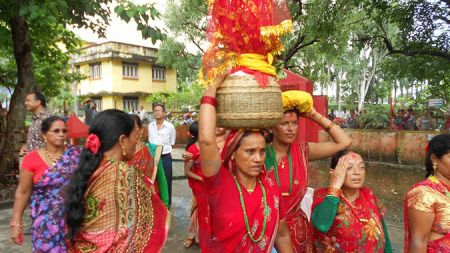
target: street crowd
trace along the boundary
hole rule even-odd
[[[299,91],[283,96],[284,114],[279,124],[269,129],[224,129],[216,125],[216,89],[222,84],[219,79],[215,85],[206,89],[202,98],[198,120],[189,125],[190,140],[183,155],[185,159],[185,174],[193,193],[189,227],[184,246],[189,247],[198,242],[201,252],[392,252],[388,231],[383,217],[386,210],[370,188],[364,186],[366,171],[364,157],[350,149],[353,140],[333,121],[316,111],[311,103],[305,103],[309,96]],[[154,104],[152,114],[155,120],[147,125],[139,116],[112,109],[97,112],[89,121],[89,133],[82,147],[67,144],[68,127],[64,118],[50,114],[46,107],[46,99],[41,92],[31,92],[25,97],[25,106],[33,115],[26,145],[19,151],[23,157],[10,226],[11,241],[23,245],[23,229],[22,219],[26,206],[30,205],[32,222],[31,228],[33,252],[161,252],[169,231],[172,188],[172,149],[175,142],[175,127],[165,119],[166,112],[164,104]],[[450,134],[443,133],[433,137],[425,149],[426,178],[410,188],[405,197],[405,252],[450,252],[450,227],[447,221],[450,217]],[[300,204],[306,195],[308,183],[308,161],[330,158],[329,186],[315,190],[309,210],[302,209]],[[333,141],[318,143],[297,142],[298,121],[301,116],[322,126]]]

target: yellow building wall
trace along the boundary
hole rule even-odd
[[[112,71],[113,71],[112,64],[110,60],[101,60],[102,68],[101,78],[97,79],[92,79],[88,77],[88,78],[80,81],[78,87],[78,95],[84,96],[85,95],[92,95],[104,93],[110,93],[112,89],[112,76],[113,78]],[[90,70],[89,63],[84,63],[80,65],[80,72],[85,75],[89,76]],[[91,62],[94,63],[96,62]]]
[[[114,96],[115,103],[116,105],[116,109],[121,110],[125,109],[123,107],[123,97],[119,95],[115,95],[117,96]]]
[[[139,96],[139,108],[138,108],[140,111],[140,106],[144,106],[144,110],[148,112],[151,112],[152,111],[152,107],[151,103],[147,102],[146,99],[149,96],[147,95],[142,95],[144,96]]]
[[[149,112],[152,110],[151,104],[146,101],[147,96],[152,93],[163,91],[163,92],[176,91],[177,84],[176,81],[176,69],[166,68],[166,81],[152,80],[152,65],[149,63],[138,62],[138,79],[124,78],[122,75],[122,65],[123,61],[120,59],[110,59],[108,60],[102,60],[102,74],[100,79],[92,79],[88,78],[79,82],[78,87],[77,95],[86,96],[102,96],[102,104],[103,110],[115,108],[123,111],[123,96],[138,96],[139,100],[139,110],[141,105],[143,105],[145,110]],[[80,72],[87,75],[90,73],[89,63],[84,63],[80,65]],[[104,94],[114,94],[112,95],[102,95]]]
[[[122,68],[123,60],[112,60],[112,92],[121,94],[126,93],[153,93],[161,91],[176,91],[176,71],[173,69],[166,69],[166,81],[152,80],[152,65],[149,63],[138,62],[138,78],[136,79],[124,77],[122,75]]]
[[[176,80],[176,72],[174,69],[170,68],[166,68],[166,79],[165,81],[159,80],[152,80],[152,93],[155,92],[161,92],[176,91],[177,87]]]
[[[114,109],[115,107],[114,103],[114,99],[113,96],[103,96],[102,99],[102,104],[103,110],[110,109]]]

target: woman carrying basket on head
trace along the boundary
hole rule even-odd
[[[310,94],[302,91],[288,91],[282,93],[283,104],[284,112],[283,117],[279,124],[271,129],[273,140],[266,148],[266,167],[268,174],[279,186],[282,193],[282,201],[287,210],[286,219],[290,233],[292,242],[295,252],[311,252],[313,251],[311,226],[307,216],[301,208],[300,203],[307,192],[308,182],[307,171],[308,161],[322,159],[331,156],[337,152],[350,146],[352,142],[351,138],[338,126],[328,119],[320,114],[312,107],[313,101]],[[330,135],[334,142],[311,143],[301,143],[297,142],[298,122],[300,115],[314,121],[325,129]]]
[[[222,81],[218,81],[214,87],[210,87],[205,90],[200,108],[199,125],[199,141],[202,169],[211,219],[211,231],[208,244],[208,252],[270,252],[274,242],[278,252],[292,252],[288,229],[285,222],[283,207],[280,203],[280,194],[275,182],[264,175],[265,141],[263,135],[260,131],[243,130],[230,132],[221,155],[217,147],[215,132],[216,125],[215,96],[217,87]]]

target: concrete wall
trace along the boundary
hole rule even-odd
[[[417,165],[422,166],[424,163],[424,149],[430,139],[440,132],[428,131],[399,131],[377,130],[349,129],[344,129],[353,139],[352,149],[363,155],[364,158],[368,160],[403,164],[408,165]],[[323,130],[319,132],[319,142],[330,141],[330,136]]]

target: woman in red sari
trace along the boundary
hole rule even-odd
[[[190,223],[188,229],[188,236],[184,243],[185,247],[190,247],[194,241],[198,242],[201,249],[205,250],[205,239],[210,234],[209,215],[205,189],[203,183],[203,174],[201,170],[200,152],[198,144],[198,122],[195,122],[189,126],[189,131],[191,138],[186,146],[186,150],[182,155],[185,160],[185,165],[184,170],[190,186],[193,192],[193,196],[190,217]],[[215,133],[219,151],[222,150],[226,140],[226,136],[227,132],[225,128],[216,127]]]
[[[260,131],[234,131],[228,136],[221,156],[217,146],[215,133],[216,123],[215,99],[216,89],[224,79],[205,89],[200,108],[199,123],[199,141],[202,169],[210,214],[211,233],[209,237],[207,249],[202,252],[271,252],[274,241],[277,252],[292,252],[289,234],[284,216],[283,208],[280,204],[280,194],[275,182],[266,176],[263,169],[265,154],[265,139]]]
[[[283,106],[285,110],[282,120],[276,127],[272,128],[273,135],[273,139],[272,143],[267,145],[266,150],[266,165],[267,173],[280,187],[282,194],[282,202],[286,209],[286,219],[290,233],[291,241],[295,252],[312,252],[312,233],[307,216],[301,208],[300,203],[305,195],[308,185],[307,167],[308,161],[321,159],[332,156],[333,154],[350,146],[352,142],[351,138],[338,126],[328,119],[317,112],[312,106],[312,98],[308,93],[299,91],[282,92]],[[325,129],[330,135],[334,142],[311,143],[299,143],[297,140],[298,124],[299,116],[302,116],[315,122]]]
[[[365,178],[365,165],[361,156],[353,151],[344,150],[337,153],[331,160],[330,182],[328,188],[319,189],[315,192],[313,205],[312,220],[314,235],[314,247],[316,253],[341,252],[351,252],[392,253],[387,229],[383,219],[385,210],[372,191],[368,188],[363,186]]]
[[[189,132],[190,138],[188,143],[186,146],[186,152],[188,152],[192,155],[190,159],[186,160],[184,166],[184,173],[188,180],[189,186],[192,190],[193,194],[191,206],[190,216],[190,220],[188,228],[188,233],[187,238],[184,243],[185,248],[189,248],[195,242],[199,243],[199,237],[198,233],[200,224],[199,218],[201,221],[205,221],[206,216],[197,214],[199,210],[198,205],[206,204],[206,196],[204,191],[203,182],[203,176],[201,170],[200,157],[200,153],[198,143],[198,122],[193,122],[189,127]],[[201,210],[207,210],[204,206]]]
[[[426,149],[426,162],[427,178],[412,187],[406,195],[405,204],[405,253],[431,252],[450,252],[450,153],[450,134],[441,134],[433,138],[428,145]]]
[[[73,174],[67,189],[65,202],[66,222],[68,229],[69,248],[71,252],[87,252],[91,253],[112,252],[160,252],[164,245],[168,228],[166,223],[168,216],[167,209],[154,192],[153,185],[140,169],[136,169],[126,164],[134,155],[139,132],[138,128],[129,115],[122,111],[112,109],[101,112],[93,120],[89,130],[90,134],[87,138],[85,148],[82,153],[79,166]]]

